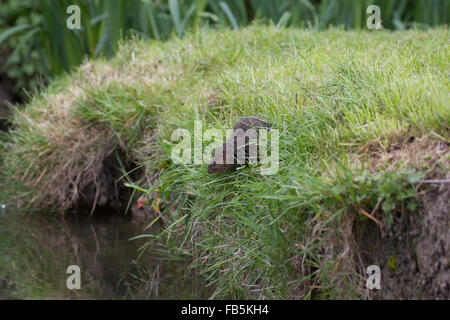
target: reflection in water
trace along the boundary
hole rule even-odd
[[[0,254],[8,256],[14,265],[4,267],[4,260],[0,265],[8,270],[0,270],[0,283],[2,279],[2,273],[17,278],[17,273],[21,273],[18,285],[26,288],[26,295],[22,290],[15,294],[11,288],[2,297],[0,284],[0,298],[99,299],[187,299],[208,298],[208,291],[201,285],[201,281],[191,274],[186,277],[184,270],[188,262],[169,262],[158,259],[147,252],[136,262],[139,253],[138,249],[145,243],[145,238],[129,241],[131,237],[144,233],[150,233],[155,230],[143,230],[146,222],[115,214],[97,212],[92,216],[72,214],[64,218],[46,214],[10,214],[0,217],[0,232],[12,245],[0,247]],[[66,286],[67,275],[66,270],[69,265],[78,265],[81,270],[81,290],[68,290]]]
[[[137,240],[133,241],[129,241],[130,238],[143,232],[143,227],[137,224],[131,219],[114,214],[97,214],[89,218],[73,215],[63,222],[61,231],[65,237],[64,241],[72,250],[71,264],[76,264],[94,280],[100,281],[101,290],[100,297],[119,297],[126,296],[127,274],[131,272],[135,274],[137,266],[135,260],[137,257],[138,249],[143,243]],[[153,266],[154,262],[148,254],[141,257],[140,264],[148,266]]]

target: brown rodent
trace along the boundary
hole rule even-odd
[[[214,155],[211,160],[208,169],[208,173],[212,174],[225,172],[245,163],[248,160],[249,148],[244,136],[244,145],[238,145],[239,141],[242,144],[242,140],[237,139],[249,129],[255,129],[255,131],[262,128],[269,129],[273,126],[263,120],[258,116],[247,116],[239,119],[235,125],[233,131],[233,133],[224,144],[216,149]],[[238,161],[238,149],[243,147],[245,148],[245,161]],[[226,160],[227,151],[229,151],[232,162]],[[221,157],[223,161],[219,161]]]

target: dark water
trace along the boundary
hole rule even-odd
[[[97,213],[92,216],[80,214],[73,214],[63,217],[42,213],[27,214],[13,213],[2,214],[0,210],[0,299],[189,299],[208,298],[210,292],[194,274],[185,272],[189,261],[177,260],[166,261],[164,254],[156,255],[147,250],[138,260],[139,248],[146,243],[147,238],[129,241],[131,237],[145,233],[151,233],[156,230],[144,230],[147,221],[138,221],[122,215],[106,212]],[[69,265],[78,265],[81,271],[81,288],[77,290],[69,290],[66,284],[67,278],[71,275],[66,272]]]

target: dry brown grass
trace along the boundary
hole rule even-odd
[[[413,137],[405,142],[391,142],[388,146],[384,146],[376,140],[367,143],[358,149],[357,153],[353,154],[351,160],[356,166],[360,165],[363,157],[368,158],[369,169],[373,171],[397,169],[399,165],[406,167],[415,168],[419,170],[425,170],[430,172],[430,179],[437,173],[433,169],[439,166],[448,171],[450,160],[450,142],[441,136],[436,134],[431,133],[430,135],[424,135],[420,137]]]
[[[157,55],[144,50],[138,51],[139,46],[134,46],[136,52],[125,52],[131,48],[124,45],[118,53],[118,59],[123,59],[122,54],[130,54],[132,58],[129,64],[114,67],[112,61],[86,61],[69,80],[70,84],[60,85],[61,90],[54,90],[35,97],[28,107],[16,112],[14,125],[24,128],[33,138],[23,135],[21,141],[12,142],[8,151],[10,156],[5,157],[5,166],[16,168],[9,178],[15,179],[34,191],[32,198],[27,194],[16,195],[18,207],[35,207],[56,209],[63,213],[75,206],[80,199],[80,193],[87,185],[96,183],[99,174],[97,170],[101,164],[124,141],[119,141],[108,126],[85,121],[76,112],[77,107],[90,101],[89,91],[85,88],[95,88],[99,90],[105,90],[112,85],[126,86],[139,85],[149,86],[169,80],[173,77],[163,65]],[[141,151],[134,154],[142,160],[145,156]],[[154,138],[153,132],[144,132],[144,134]],[[17,159],[24,160],[22,165],[18,165]],[[146,150],[150,154],[156,150]],[[171,72],[178,69],[172,67]],[[147,143],[149,138],[141,143]]]

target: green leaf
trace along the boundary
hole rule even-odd
[[[285,11],[279,20],[276,26],[278,27],[276,28],[282,28],[286,27],[291,17],[291,13],[289,11]]]
[[[8,29],[2,33],[0,35],[0,45],[8,38],[16,33],[20,32],[27,29],[31,27],[31,25],[27,24],[25,25],[19,25]]]
[[[11,58],[15,57],[20,51],[22,49],[29,39],[33,37],[34,35],[35,34],[41,30],[40,26],[31,30],[24,36],[22,38],[19,44],[15,49],[8,59],[6,66],[7,67],[11,64],[13,60]]]
[[[393,201],[385,201],[382,205],[382,209],[387,212],[392,210],[395,209],[395,203],[394,205]]]
[[[234,29],[238,29],[239,27],[237,22],[231,10],[227,4],[226,2],[221,1],[220,4],[221,7],[228,19],[230,23]]]
[[[181,20],[180,15],[179,5],[177,0],[169,0],[169,8],[172,20],[174,24],[177,31],[178,37],[181,38],[183,34],[183,28]]]
[[[410,201],[409,201],[407,205],[407,209],[411,211],[415,211],[417,206],[417,205],[416,201],[412,200]]]

